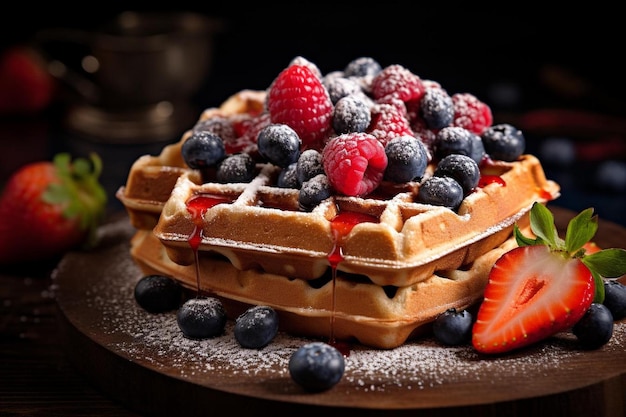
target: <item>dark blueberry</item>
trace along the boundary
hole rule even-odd
[[[421,179],[425,172],[428,162],[428,153],[424,144],[418,138],[408,135],[392,138],[385,146],[385,151],[388,161],[384,176],[386,180],[398,183],[402,183]]]
[[[320,174],[325,174],[322,161],[322,156],[319,151],[312,149],[307,149],[301,153],[296,165],[296,175],[300,185],[312,178]]]
[[[596,349],[606,344],[611,338],[613,333],[614,321],[613,317],[610,311],[605,305],[598,303],[592,303],[590,307],[579,321],[573,326],[572,330],[582,347],[586,349]]]
[[[611,312],[614,320],[620,320],[626,316],[626,286],[619,281],[612,279],[607,279],[604,281],[605,297],[603,303]]]
[[[481,137],[475,133],[471,133],[472,143],[472,147],[470,157],[480,166],[482,162],[486,155],[486,152]]]
[[[463,189],[457,181],[449,177],[441,177],[433,176],[426,179],[420,186],[416,200],[417,202],[425,204],[447,207],[454,211],[456,211],[463,200]]]
[[[446,176],[454,179],[463,187],[464,196],[468,195],[478,184],[480,177],[480,172],[478,164],[469,156],[458,154],[450,154],[439,161],[434,172],[434,176]]]
[[[363,77],[368,76],[373,77],[377,75],[382,69],[380,63],[371,57],[364,56],[366,57],[359,57],[349,62],[344,69],[344,75],[347,77]]]
[[[565,166],[572,165],[576,160],[576,150],[574,140],[564,137],[549,137],[542,140],[539,151],[539,156],[542,162],[549,164],[553,164],[561,166]]]
[[[290,164],[297,161],[300,155],[301,141],[297,133],[292,128],[285,124],[270,124],[262,129],[257,136],[257,145],[259,154],[273,164],[282,167],[286,167]]]
[[[420,113],[427,126],[431,129],[441,129],[448,126],[452,123],[454,116],[454,108],[452,99],[446,91],[440,88],[431,88],[426,90],[420,101]]]
[[[472,335],[473,317],[471,313],[466,310],[458,311],[454,308],[450,308],[439,315],[433,323],[433,334],[436,340],[445,345],[452,346],[457,346],[469,343]]]
[[[292,355],[289,362],[288,367],[291,377],[297,384],[307,391],[312,392],[320,392],[325,391],[335,386],[342,379],[345,369],[345,361],[341,352],[331,345],[321,342],[310,342],[297,349]]]
[[[151,313],[161,313],[177,309],[180,305],[182,293],[182,288],[179,283],[167,276],[159,275],[155,274],[142,277],[137,283],[134,289],[134,297],[138,304],[145,310]]]
[[[324,84],[329,94],[331,100],[333,104],[337,104],[339,100],[347,96],[362,93],[361,87],[355,80],[338,76],[333,76],[324,78]]]
[[[300,189],[300,183],[297,176],[297,163],[292,163],[287,167],[282,169],[278,177],[277,182],[277,186],[281,188],[287,188]]]
[[[202,131],[191,134],[181,146],[181,154],[186,164],[193,169],[201,169],[214,166],[225,157],[225,148],[223,140],[218,136],[210,132]]]
[[[220,137],[225,144],[236,139],[236,133],[232,123],[228,118],[217,116],[197,121],[193,128],[193,133],[207,132],[212,133]]]
[[[278,315],[274,309],[268,306],[253,306],[240,315],[236,320],[234,328],[234,335],[239,344],[244,348],[257,349],[263,348],[271,342],[277,334],[279,325],[279,320]]]
[[[626,192],[626,162],[617,160],[607,160],[599,163],[599,164],[595,173],[594,180],[595,185],[600,189],[608,192],[621,193]]]
[[[465,128],[454,126],[449,126],[443,128],[437,132],[433,144],[434,158],[441,159],[450,154],[460,154],[470,156],[472,152],[473,141],[471,132]]]
[[[220,162],[216,173],[216,178],[218,182],[225,183],[247,183],[254,179],[256,172],[256,164],[252,157],[246,153],[236,154],[230,155]]]
[[[365,132],[371,121],[371,116],[370,109],[367,103],[357,95],[349,95],[340,99],[336,104],[334,109],[332,122],[333,128],[337,134],[341,134],[353,132]]]
[[[331,187],[327,177],[325,174],[320,174],[303,183],[300,188],[298,201],[300,209],[304,211],[311,211],[324,200],[331,196]]]
[[[483,132],[481,136],[486,153],[494,160],[511,161],[517,160],[523,153],[525,149],[525,138],[522,131],[509,124],[504,123],[490,126]]]
[[[177,322],[181,330],[186,337],[193,339],[202,339],[211,338],[222,334],[225,328],[227,317],[223,306],[220,300],[212,297],[202,298],[201,297],[188,299],[180,308],[177,313]]]

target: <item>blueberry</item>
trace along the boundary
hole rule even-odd
[[[490,126],[485,129],[481,136],[486,152],[493,160],[511,161],[515,161],[521,156],[525,149],[525,138],[522,131],[509,124],[504,123]]]
[[[210,338],[223,334],[227,319],[226,313],[220,300],[212,297],[203,298],[199,297],[197,298],[192,298],[186,301],[177,312],[177,322],[181,330],[186,337],[193,339],[203,339]]]
[[[354,77],[376,76],[382,69],[380,63],[371,57],[365,56],[363,57],[359,57],[349,62],[344,69],[344,76],[349,77],[356,76]]]
[[[486,155],[486,153],[482,139],[480,136],[474,133],[471,133],[472,148],[470,155],[473,160],[479,165],[481,164]]]
[[[453,100],[446,91],[440,88],[431,88],[426,90],[420,101],[420,113],[427,126],[431,129],[438,130],[448,126],[452,123],[454,116],[454,111]]]
[[[268,306],[253,306],[240,315],[236,320],[234,328],[234,335],[239,344],[244,348],[257,349],[263,348],[273,340],[278,331],[279,319],[275,310]]]
[[[216,116],[207,119],[199,120],[193,127],[193,133],[208,132],[219,136],[223,142],[227,143],[236,139],[236,133],[232,123],[228,118]]]
[[[594,178],[594,183],[600,189],[608,192],[621,193],[626,192],[626,162],[615,160],[607,160],[599,163]]]
[[[433,147],[434,155],[437,159],[441,159],[450,154],[461,154],[469,156],[472,154],[472,148],[473,144],[472,133],[468,130],[464,128],[456,126],[447,126],[438,131],[433,142]]]
[[[255,163],[251,156],[246,153],[236,154],[230,155],[220,162],[216,174],[217,181],[223,183],[247,183],[253,180],[256,174]]]
[[[287,188],[300,189],[300,183],[297,176],[297,163],[294,162],[287,167],[283,168],[280,172],[277,181],[277,186],[281,188]]]
[[[300,185],[312,178],[320,174],[325,174],[322,161],[323,160],[322,155],[319,151],[312,149],[307,149],[302,152],[296,164],[296,173],[297,179]]]
[[[469,156],[458,154],[450,154],[439,161],[434,173],[435,176],[445,176],[453,178],[462,186],[463,190],[464,196],[468,195],[478,184],[480,179],[480,171],[477,163]]]
[[[572,330],[582,347],[586,349],[596,349],[606,344],[611,338],[613,333],[614,321],[613,317],[610,311],[605,305],[598,303],[592,303],[590,307],[579,321],[573,326]]]
[[[324,84],[329,94],[332,103],[336,105],[341,99],[347,96],[360,93],[362,92],[360,85],[354,80],[349,78],[334,76],[336,77],[328,77],[324,78]]]
[[[334,109],[332,123],[333,128],[337,134],[353,132],[365,132],[371,121],[371,116],[370,109],[367,103],[357,95],[348,95],[338,100]]]
[[[300,189],[298,201],[301,210],[306,211],[311,211],[324,200],[331,196],[331,187],[327,177],[325,174],[320,174],[303,183]]]
[[[436,340],[445,345],[452,346],[459,346],[470,342],[472,333],[473,317],[471,313],[466,310],[458,311],[455,308],[451,308],[438,315],[433,324],[433,334]]]
[[[214,166],[225,157],[225,147],[222,139],[213,133],[206,131],[200,131],[193,134],[186,139],[181,147],[181,154],[186,164],[193,169],[201,169]]]
[[[297,161],[300,154],[301,140],[296,132],[292,128],[285,124],[270,124],[262,129],[257,136],[257,145],[259,154],[273,164],[282,167],[286,167],[290,164]]]
[[[181,302],[182,288],[179,283],[167,276],[154,274],[142,277],[137,283],[134,290],[134,297],[138,304],[145,310],[151,313],[161,313],[177,309]]]
[[[605,297],[603,303],[611,312],[614,320],[620,320],[626,316],[626,286],[619,281],[612,279],[607,279],[604,281]]]
[[[441,177],[433,176],[426,179],[420,186],[416,200],[417,202],[427,204],[447,207],[454,211],[456,211],[463,200],[463,188],[457,181],[449,177]]]
[[[307,391],[312,392],[321,392],[329,389],[336,385],[342,378],[345,370],[345,361],[343,356],[339,350],[332,346],[322,342],[311,342],[302,346],[294,352],[289,361],[288,368],[292,379],[299,385]]]
[[[384,176],[386,180],[398,183],[402,183],[421,179],[425,172],[428,162],[428,152],[422,141],[413,136],[406,135],[392,138],[385,146],[385,151],[388,161]]]

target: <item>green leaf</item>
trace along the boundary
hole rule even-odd
[[[593,238],[598,228],[598,220],[597,216],[593,216],[593,208],[589,208],[576,215],[568,224],[565,242],[567,252],[571,254],[577,251]]]
[[[595,292],[594,293],[594,302],[599,303],[603,303],[605,297],[605,293],[604,280],[602,276],[590,269],[590,271],[594,279]]]
[[[545,244],[549,245],[553,249],[559,248],[563,246],[563,241],[559,237],[555,224],[553,215],[550,210],[541,203],[535,202],[531,208],[530,219],[531,229],[535,235],[543,240]]]
[[[539,238],[533,239],[526,236],[522,233],[517,224],[515,224],[514,227],[514,234],[517,244],[521,247],[526,246],[541,245],[545,243]]]
[[[626,274],[626,250],[619,248],[611,248],[609,249],[604,249],[598,252],[583,257],[581,260],[591,271],[599,274],[606,278],[612,278],[619,277]]]

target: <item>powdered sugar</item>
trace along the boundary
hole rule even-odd
[[[292,354],[310,339],[279,332],[273,341],[262,349],[243,349],[234,338],[234,321],[228,321],[223,334],[210,339],[194,340],[184,337],[177,324],[175,312],[151,314],[140,308],[135,301],[133,294],[135,284],[144,275],[129,256],[128,227],[114,226],[107,230],[122,239],[122,243],[110,246],[92,255],[79,255],[64,259],[55,275],[59,302],[76,326],[115,353],[156,371],[192,382],[220,386],[231,382],[234,386],[259,383],[270,380],[280,380],[285,390],[290,389],[288,363]],[[578,372],[589,367],[588,355],[596,353],[580,350],[572,333],[564,333],[530,349],[503,356],[484,357],[475,351],[471,346],[447,347],[440,345],[431,337],[422,337],[391,350],[377,350],[354,344],[346,358],[346,369],[343,378],[333,391],[347,394],[409,391],[448,390],[474,384],[484,384],[502,387],[513,383],[530,384],[539,378],[563,375],[563,381],[568,382],[568,372]],[[626,338],[626,322],[616,322],[612,339],[600,349],[604,354],[623,355]],[[78,300],[95,316],[89,320],[73,316],[73,309],[67,307]],[[77,278],[77,271],[89,271]]]

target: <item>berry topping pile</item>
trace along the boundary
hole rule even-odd
[[[424,79],[400,64],[383,67],[372,57],[359,57],[351,61],[342,69],[325,74],[312,62],[298,55],[269,85],[263,109],[256,109],[248,114],[199,121],[183,145],[182,157],[191,168],[201,170],[206,180],[224,183],[250,181],[255,175],[255,163],[270,163],[281,169],[276,186],[299,190],[300,210],[310,211],[323,200],[333,195],[365,197],[373,193],[383,184],[413,183],[421,189],[415,200],[421,203],[444,206],[456,211],[466,196],[479,187],[480,166],[492,160],[515,161],[524,153],[525,142],[522,132],[513,126],[506,124],[494,125],[490,107],[470,93],[450,93],[435,81]],[[230,160],[236,154],[247,154],[251,158]]]

